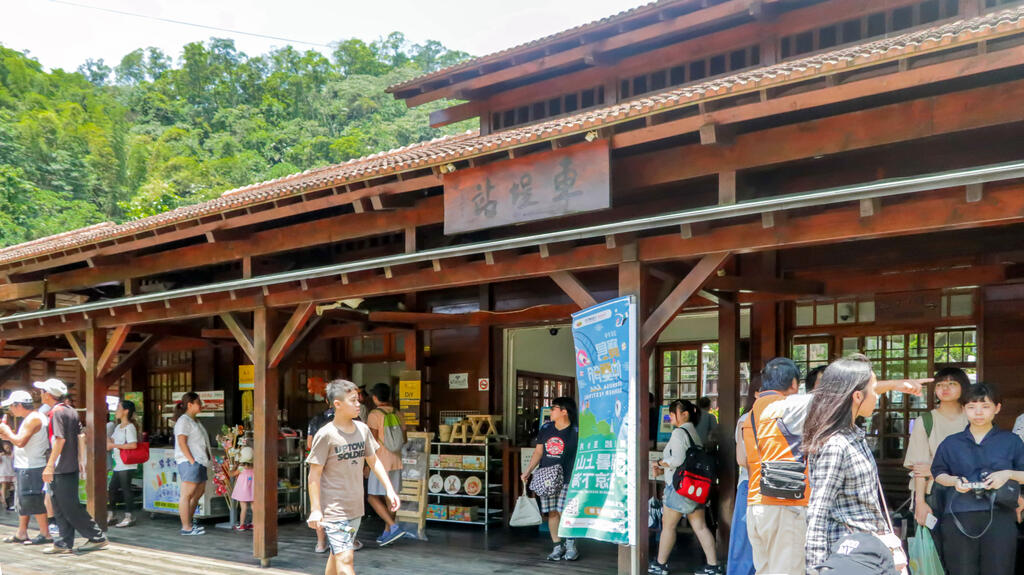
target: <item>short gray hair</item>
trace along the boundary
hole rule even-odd
[[[338,379],[332,381],[327,384],[325,394],[328,402],[332,403],[337,400],[343,400],[350,392],[359,390],[356,384],[350,381],[342,379]]]

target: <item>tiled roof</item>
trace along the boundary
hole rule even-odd
[[[376,177],[425,168],[601,127],[708,99],[757,90],[897,58],[907,55],[1024,30],[1024,7],[1017,7],[892,37],[718,78],[535,124],[482,136],[472,132],[437,139],[225,192],[220,198],[119,225],[103,224],[10,247],[0,251],[0,264],[7,263],[153,230],[160,227],[278,199],[329,186],[337,186]]]
[[[391,93],[411,87],[433,79],[486,64],[526,50],[533,50],[548,44],[553,44],[608,25],[615,24],[650,11],[662,9],[669,5],[680,3],[680,0],[657,0],[618,13],[607,17],[584,24],[528,42],[480,57],[470,59],[436,71],[413,78],[387,88],[387,92]]]

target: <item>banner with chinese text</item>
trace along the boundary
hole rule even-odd
[[[635,302],[632,297],[621,297],[573,314],[572,323],[578,391],[579,445],[559,530],[561,537],[588,538],[612,543],[636,545],[637,531],[629,510],[634,509],[636,450],[634,405],[636,401],[636,323]]]

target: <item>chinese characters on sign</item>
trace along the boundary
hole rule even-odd
[[[634,545],[636,541],[636,526],[630,512],[633,508],[636,489],[633,470],[636,464],[635,415],[631,407],[636,400],[636,344],[635,303],[631,297],[621,297],[573,314],[573,332],[579,403],[579,445],[559,530],[561,537],[584,537],[613,543]]]
[[[445,176],[445,234],[452,234],[527,221],[537,220],[610,207],[610,166],[608,140],[597,140],[561,149],[537,153],[519,158],[453,172]]]

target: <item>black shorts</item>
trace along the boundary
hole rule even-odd
[[[20,516],[32,516],[46,513],[43,488],[44,484],[42,476],[44,467],[25,469],[16,469],[16,508]]]

